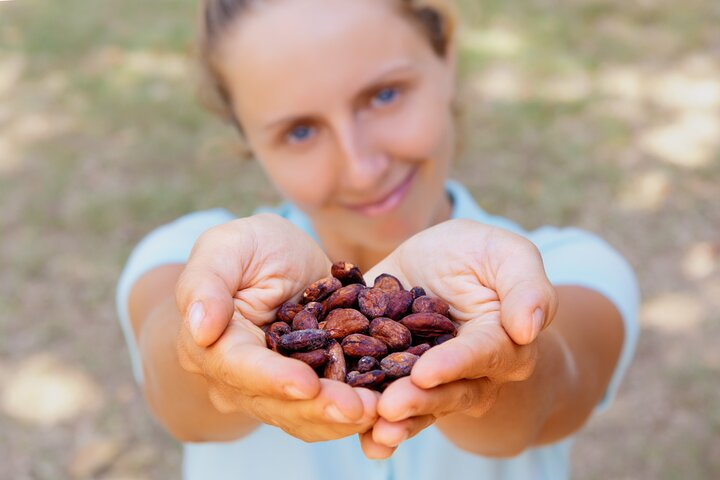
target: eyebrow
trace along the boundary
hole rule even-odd
[[[415,69],[411,62],[403,60],[402,62],[398,62],[386,68],[365,83],[365,86],[357,94],[361,95],[376,87],[379,84],[387,77],[411,71]],[[302,119],[312,118],[313,114],[301,114],[297,115],[291,115],[268,121],[263,128],[266,130],[271,130],[280,125],[287,124],[291,124]]]

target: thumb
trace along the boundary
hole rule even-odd
[[[534,280],[524,280],[513,285],[507,293],[501,297],[501,323],[508,334],[516,344],[525,345],[535,340],[543,328],[548,325],[554,316],[556,297],[554,290],[547,280],[540,283]]]
[[[231,319],[234,311],[233,297],[229,292],[228,287],[222,279],[211,271],[200,271],[186,268],[179,279],[176,291],[176,303],[186,325],[198,346],[205,347],[211,345],[222,335]]]

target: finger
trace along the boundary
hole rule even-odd
[[[520,346],[511,341],[506,332],[495,324],[472,321],[461,326],[458,336],[429,350],[418,359],[411,372],[412,381],[420,388],[432,388],[438,385],[464,379],[474,379],[482,377],[501,379],[505,381],[518,381],[527,379],[532,372],[538,350],[535,345]]]
[[[250,332],[239,332],[238,335],[247,335],[244,339],[228,347],[216,344],[205,358],[203,368],[206,374],[240,390],[244,394],[254,396],[260,395],[280,399],[308,399],[316,397],[320,390],[320,380],[311,367],[300,361],[279,354],[257,343],[257,338]]]
[[[378,412],[380,416],[390,422],[399,422],[409,418],[430,415],[439,418],[447,414],[463,412],[477,416],[487,411],[493,405],[499,387],[487,378],[474,380],[462,380],[443,385],[430,389],[422,389],[414,385],[411,381],[403,379],[397,381],[388,387],[384,393],[378,406]]]
[[[557,296],[545,273],[542,258],[537,248],[524,239],[518,246],[518,242],[508,242],[501,262],[496,273],[496,287],[501,303],[501,323],[515,343],[522,345],[528,344],[535,340],[542,329],[548,326],[554,316],[557,305]]]
[[[360,444],[363,452],[368,459],[375,460],[388,459],[395,451],[397,447],[390,447],[378,443],[373,440],[373,435],[372,430],[359,434]]]
[[[280,415],[303,425],[310,425],[319,426],[325,424],[355,424],[359,425],[366,421],[365,425],[368,429],[372,424],[371,419],[366,419],[363,400],[353,388],[343,383],[326,379],[320,379],[321,388],[319,393],[314,399],[289,402],[275,398],[259,396],[252,398],[252,409],[263,419]],[[358,427],[358,431],[364,430]]]
[[[388,420],[381,417],[375,424],[372,431],[372,438],[375,443],[389,447],[397,447],[403,442],[413,437],[436,421],[436,417],[432,415],[421,415],[394,422]]]
[[[177,305],[198,346],[208,346],[215,342],[223,332],[231,319],[234,308],[233,297],[238,288],[242,275],[243,254],[249,251],[243,246],[249,239],[245,236],[236,234],[228,235],[226,227],[220,226],[212,229],[203,234],[195,244],[188,263],[177,284],[176,293]],[[252,235],[249,228],[248,235]],[[230,258],[235,261],[226,261]]]

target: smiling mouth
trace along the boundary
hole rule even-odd
[[[360,205],[349,205],[346,207],[365,216],[371,217],[381,215],[390,211],[399,205],[406,195],[409,190],[416,173],[417,169],[413,169],[405,178],[403,181],[384,197],[377,201]]]

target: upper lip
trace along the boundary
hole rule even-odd
[[[406,183],[409,178],[414,174],[414,170],[408,174],[399,182],[396,184],[382,196],[377,199],[368,202],[358,203],[349,203],[345,204],[346,207],[351,208],[361,208],[368,207],[380,204],[385,201],[403,185]]]

